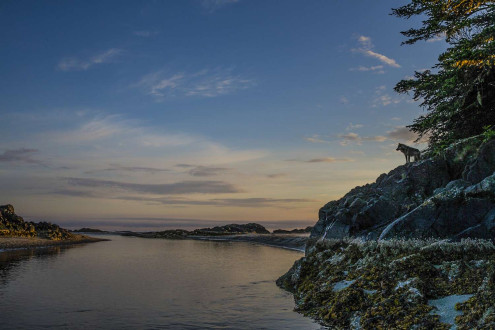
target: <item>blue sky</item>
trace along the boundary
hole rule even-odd
[[[433,65],[446,46],[441,38],[411,46],[401,46],[401,31],[421,23],[417,20],[403,20],[390,16],[390,8],[402,5],[406,1],[334,1],[188,0],[183,1],[3,1],[0,5],[0,73],[0,130],[0,179],[4,188],[0,193],[0,203],[13,203],[19,213],[30,219],[50,220],[69,227],[136,228],[192,227],[235,221],[257,221],[271,226],[292,227],[315,223],[319,206],[343,195],[352,187],[369,182],[403,162],[403,156],[394,149],[398,142],[413,144],[414,137],[403,127],[424,111],[410,97],[396,94],[392,87],[399,81]]]

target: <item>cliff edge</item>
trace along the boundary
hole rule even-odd
[[[327,203],[319,211],[319,219],[311,233],[311,238],[333,238],[356,237],[368,239],[413,238],[444,238],[459,239],[468,237],[490,239],[495,237],[495,140],[484,141],[482,136],[476,136],[454,144],[441,153],[420,161],[400,166],[386,174],[380,175],[374,183],[354,188],[341,199]]]

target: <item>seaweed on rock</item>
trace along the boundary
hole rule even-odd
[[[456,324],[459,329],[486,328],[495,328],[494,302],[495,298],[495,247],[491,241],[467,239],[456,242],[433,240],[407,240],[369,241],[349,239],[320,240],[309,249],[306,256],[294,264],[290,271],[277,280],[277,284],[294,293],[297,311],[314,318],[323,324],[338,329],[346,329],[360,327],[365,329],[388,328],[407,329],[412,328],[449,329],[451,325],[441,322],[439,312],[428,302],[433,300],[453,295],[473,295],[467,301],[457,304],[456,308],[463,313],[456,317]],[[339,290],[335,290],[335,285],[344,281],[346,285],[340,285]]]

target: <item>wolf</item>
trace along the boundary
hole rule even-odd
[[[421,153],[419,150],[400,143],[399,142],[397,149],[395,150],[400,151],[405,155],[406,160],[406,164],[411,162],[411,156],[415,157],[414,158],[414,161],[417,161],[421,159]]]

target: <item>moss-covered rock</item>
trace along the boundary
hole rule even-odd
[[[297,311],[314,318],[323,324],[338,329],[362,328],[367,329],[449,329],[451,325],[440,321],[439,312],[431,302],[436,299],[456,295],[474,295],[465,302],[457,304],[456,308],[463,313],[456,317],[456,324],[459,329],[488,328],[495,328],[495,247],[491,241],[466,239],[458,242],[431,240],[406,240],[366,241],[358,239],[318,240],[307,252],[306,256],[296,262],[289,272],[276,281],[278,285],[294,293]]]

